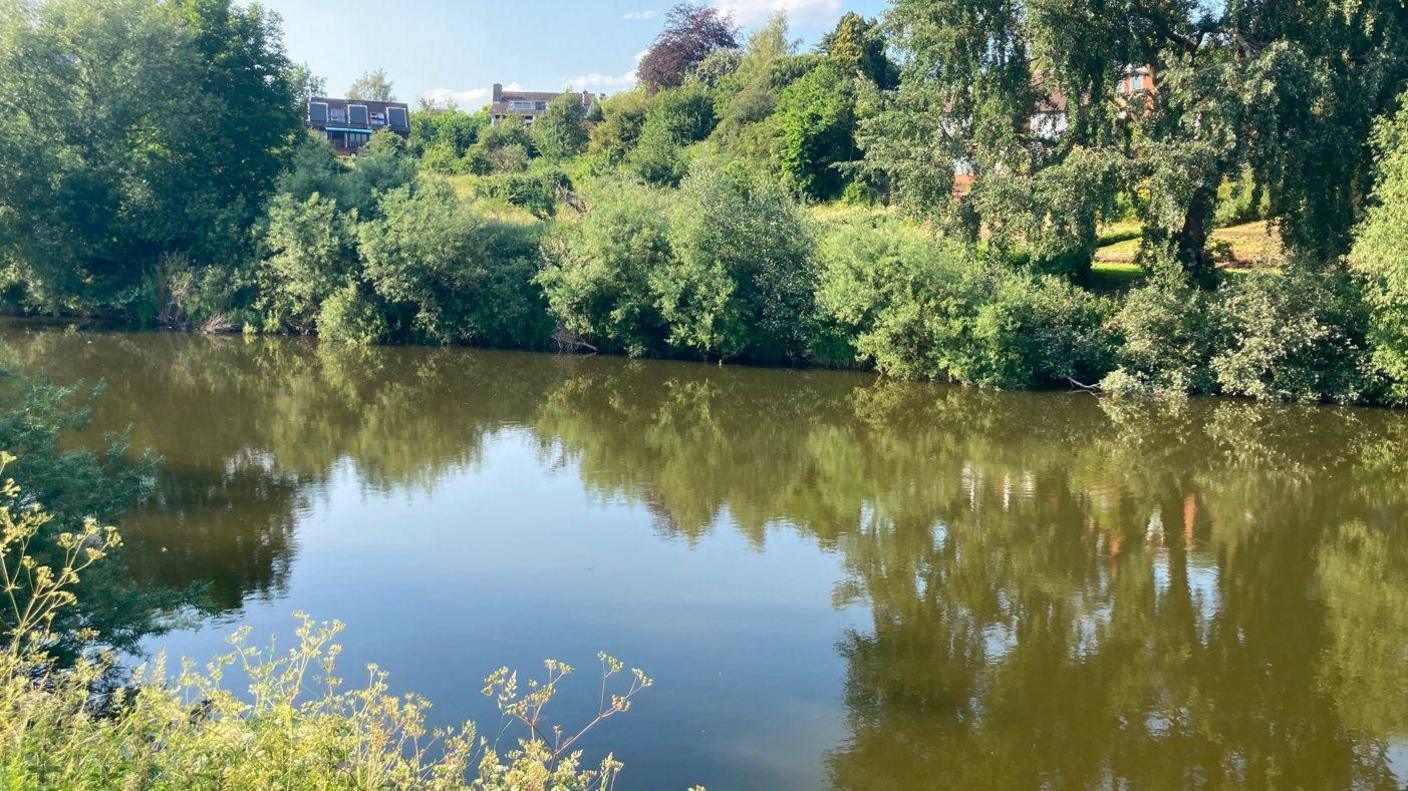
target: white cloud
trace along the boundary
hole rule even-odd
[[[454,89],[448,88],[433,88],[422,93],[422,98],[434,105],[445,106],[452,104],[461,109],[472,112],[489,103],[491,96],[491,88]],[[523,89],[521,85],[514,83],[505,86],[506,90],[514,91]]]
[[[732,14],[734,21],[743,26],[750,26],[764,21],[775,13],[781,11],[785,12],[790,20],[801,22],[830,22],[838,16],[841,9],[841,0],[713,0],[713,6],[723,12]]]
[[[636,21],[654,19],[659,13],[654,10],[641,10],[643,11],[629,12],[623,15],[623,19]]]
[[[565,85],[574,90],[599,92],[611,89],[626,89],[634,86],[638,82],[637,73],[638,65],[648,52],[642,51],[635,55],[634,59],[635,65],[628,72],[618,75],[591,73],[576,76],[566,80]]]

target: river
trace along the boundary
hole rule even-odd
[[[1211,398],[1178,404],[1112,402],[1070,393],[1006,393],[882,381],[872,375],[458,349],[353,349],[293,339],[71,332],[7,324],[0,337],[27,366],[59,381],[105,381],[94,407],[94,431],[128,429],[132,444],[165,457],[154,497],[122,520],[132,575],[152,588],[206,584],[206,615],[146,643],[148,652],[210,658],[238,624],[287,640],[294,610],[345,622],[344,676],[373,660],[392,674],[394,688],[430,697],[435,723],[475,719],[485,735],[511,743],[492,702],[478,694],[484,677],[502,664],[530,672],[549,656],[577,665],[580,677],[555,714],[572,723],[596,703],[595,652],[604,649],[656,678],[631,711],[602,725],[585,744],[591,759],[610,749],[625,763],[620,789],[943,788],[1401,787],[1408,778],[1408,414],[1393,411],[1271,406]]]

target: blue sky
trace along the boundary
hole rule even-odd
[[[465,109],[476,109],[486,101],[489,87],[496,82],[532,90],[555,90],[567,87],[610,93],[632,85],[635,61],[659,31],[663,14],[675,0],[391,0],[342,0],[263,0],[263,4],[283,16],[288,52],[295,61],[304,62],[327,81],[329,92],[340,96],[354,78],[371,68],[385,67],[400,100],[413,102],[420,98],[453,99]],[[731,12],[745,30],[753,28],[775,10],[788,11],[793,35],[810,46],[848,10],[875,17],[886,8],[886,0],[709,0],[714,5]]]

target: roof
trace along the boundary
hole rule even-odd
[[[546,104],[565,94],[579,95],[584,106],[592,103],[597,98],[588,92],[561,91],[553,92],[529,91],[506,89],[499,83],[493,86],[490,108],[491,114],[500,115],[508,114],[537,115],[544,111]],[[511,107],[511,102],[530,102],[534,104],[534,109],[515,108]]]
[[[356,130],[368,130],[373,131],[389,127],[396,132],[409,133],[409,105],[403,102],[388,102],[368,100],[354,100],[326,97],[311,97],[305,112],[305,120],[308,126],[315,129]],[[406,126],[392,126],[388,110],[394,108],[399,108],[406,112]],[[365,122],[352,119],[348,110],[349,106],[364,106],[368,110]],[[319,118],[314,115],[314,104],[327,105],[326,116]]]

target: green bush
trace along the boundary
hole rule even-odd
[[[591,128],[588,154],[595,172],[604,173],[618,167],[625,162],[639,139],[650,105],[650,98],[642,87],[611,96],[601,103],[602,121]]]
[[[358,283],[349,283],[330,295],[322,304],[318,314],[317,323],[319,337],[325,340],[342,342],[362,346],[374,344],[383,340],[388,336],[390,330],[383,312],[384,307],[366,287]]]
[[[1212,357],[1225,347],[1221,324],[1213,313],[1211,293],[1193,285],[1176,273],[1157,274],[1145,285],[1127,293],[1119,310],[1111,317],[1109,325],[1117,340],[1115,356],[1120,368],[1101,383],[1104,390],[1120,395],[1206,393],[1214,391],[1217,383],[1211,364]]]
[[[376,133],[355,159],[355,166],[349,171],[341,193],[340,206],[348,210],[355,209],[362,220],[377,216],[379,195],[415,182],[418,170],[418,164],[402,138],[387,129]]]
[[[534,143],[542,156],[555,160],[567,159],[582,153],[590,140],[586,124],[587,107],[582,103],[581,95],[574,93],[563,93],[552,100],[543,115],[537,119],[531,128]]]
[[[492,173],[520,172],[527,169],[529,162],[537,153],[531,130],[518,117],[512,117],[494,125],[489,126],[481,131],[477,142],[466,152],[467,166],[470,172],[481,175]]]
[[[429,172],[451,175],[469,172],[469,161],[457,152],[453,144],[447,141],[438,141],[425,148],[422,154],[420,162],[422,168]]]
[[[1408,154],[1408,106],[1393,118],[1380,122],[1374,141],[1378,157],[1379,179],[1373,194],[1373,202],[1358,230],[1349,261],[1365,285],[1366,299],[1372,309],[1369,334],[1375,364],[1391,382],[1388,395],[1396,403],[1408,402],[1408,242]]]
[[[1215,309],[1228,345],[1210,362],[1224,393],[1277,401],[1354,403],[1365,399],[1376,387],[1366,336],[1368,319],[1359,286],[1339,270],[1315,271],[1293,265],[1285,275],[1261,272],[1241,277],[1223,286]]]
[[[484,176],[475,184],[475,193],[477,197],[500,201],[509,205],[525,209],[540,219],[546,219],[556,215],[559,192],[572,190],[572,181],[563,171],[554,168],[526,173],[507,173]]]
[[[1011,270],[995,263],[977,261],[971,251],[954,243],[930,239],[920,230],[887,223],[877,228],[849,227],[829,236],[822,245],[823,274],[818,299],[824,314],[854,335],[857,352],[887,375],[909,378],[923,378],[1008,388],[1065,384],[1068,378],[1094,382],[1108,370],[1108,341],[1101,324],[1106,308],[1102,301],[1059,278]]]
[[[479,343],[495,345],[539,345],[546,338],[546,308],[532,276],[531,246],[513,243],[512,232],[485,221],[459,200],[448,185],[434,182],[417,191],[406,186],[385,195],[381,202],[382,218],[359,226],[360,249],[365,262],[364,277],[390,307],[389,326],[398,337],[444,343]]]
[[[845,189],[846,179],[837,166],[860,158],[855,141],[855,100],[853,84],[839,66],[829,62],[810,71],[783,91],[776,109],[778,138],[773,153],[773,164],[784,184],[799,194],[812,199],[825,200],[837,197]]]
[[[658,294],[661,312],[670,329],[670,344],[713,358],[745,357],[755,360],[797,360],[806,356],[816,329],[815,303],[816,271],[811,230],[801,208],[779,186],[737,165],[697,167],[680,188],[670,234],[674,255],[668,264],[651,272],[652,288]]]
[[[551,310],[564,327],[612,350],[620,350],[634,356],[666,352],[668,329],[660,311],[650,274],[671,264],[674,251],[669,240],[669,197],[659,191],[629,183],[608,183],[588,196],[590,210],[580,223],[562,225],[545,247],[547,264],[538,276]]]
[[[678,184],[686,174],[688,162],[683,149],[689,144],[706,138],[713,129],[715,121],[713,101],[707,89],[695,82],[688,82],[683,86],[662,92],[652,99],[639,135],[637,146],[630,156],[630,163],[635,173],[651,184],[674,186]]]
[[[1218,198],[1214,218],[1214,224],[1220,227],[1242,224],[1266,218],[1268,211],[1268,197],[1264,189],[1256,182],[1250,169],[1246,168],[1235,177],[1226,179],[1218,190]]]
[[[433,148],[440,147],[448,149],[455,158],[461,158],[477,140],[482,130],[489,126],[488,112],[469,114],[454,108],[441,112],[429,111],[414,112],[411,117],[410,149],[418,155],[424,155]]]
[[[323,301],[353,280],[359,267],[352,215],[343,212],[333,199],[314,193],[303,201],[289,194],[277,196],[270,209],[264,242],[269,254],[261,261],[259,275],[267,327],[275,331],[312,332]]]

